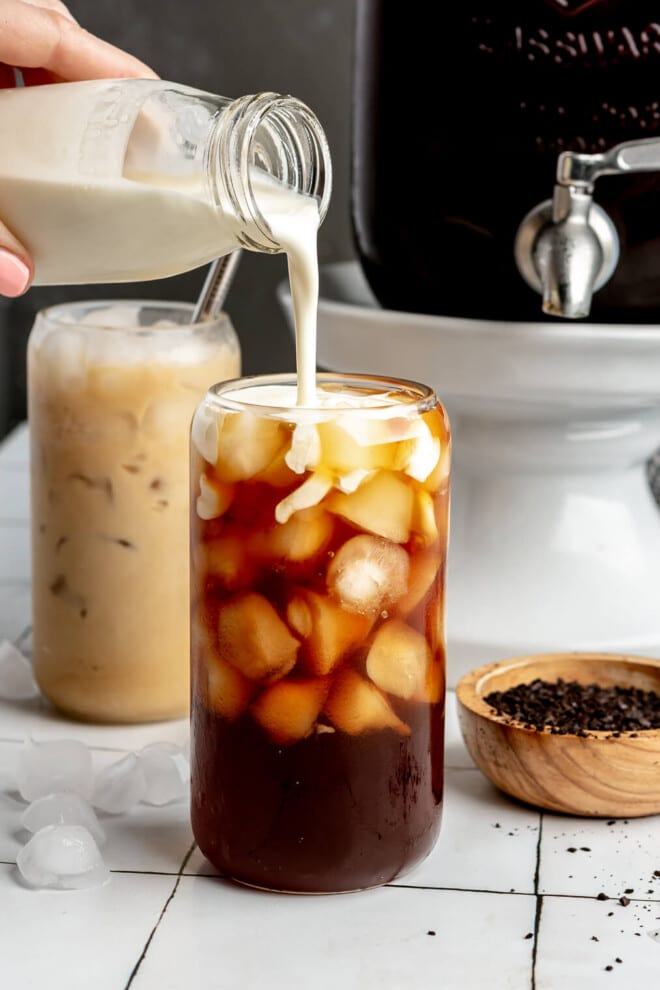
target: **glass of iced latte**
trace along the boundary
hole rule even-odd
[[[191,450],[192,662],[192,819],[196,839],[207,858],[223,873],[250,886],[293,892],[339,892],[381,885],[406,872],[428,854],[438,835],[443,784],[444,688],[444,635],[443,606],[448,517],[450,442],[446,414],[431,389],[411,382],[349,375],[320,375],[313,405],[296,406],[296,377],[275,375],[241,379],[211,388],[193,418]]]
[[[188,452],[190,423],[195,409],[210,383],[235,376],[240,370],[239,346],[233,327],[224,313],[217,320],[191,325],[192,307],[186,304],[150,302],[85,302],[48,308],[37,315],[28,346],[28,392],[31,452],[34,671],[41,689],[54,705],[72,716],[97,721],[137,722],[183,716],[189,709],[189,655]]]

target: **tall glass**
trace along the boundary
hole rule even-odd
[[[297,892],[339,892],[381,885],[409,870],[430,852],[439,831],[443,783],[445,651],[443,612],[448,517],[450,440],[446,415],[431,388],[406,381],[349,375],[320,375],[317,408],[295,407],[295,378],[277,375],[243,379],[211,387],[193,419],[191,448],[192,658],[192,822],[199,847],[217,868],[238,881],[263,888]]]
[[[188,437],[194,409],[211,383],[240,373],[239,341],[227,316],[191,326],[192,307],[186,304],[151,302],[83,302],[49,308],[37,315],[28,346],[28,393],[31,451],[34,669],[40,688],[53,704],[72,716],[97,721],[136,722],[183,716],[189,709],[188,510]]]

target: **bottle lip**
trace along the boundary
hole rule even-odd
[[[214,137],[210,145],[210,155],[220,163],[220,176],[216,177],[214,193],[218,199],[218,177],[240,218],[256,228],[263,240],[255,241],[245,232],[243,246],[263,251],[279,252],[281,248],[259,206],[252,184],[250,164],[253,160],[260,125],[270,116],[277,123],[281,124],[288,117],[296,126],[296,132],[288,131],[293,139],[283,162],[288,174],[278,178],[290,187],[304,194],[316,197],[319,205],[319,223],[322,223],[327,213],[332,189],[332,167],[328,142],[319,120],[307,105],[295,97],[268,92],[240,97],[228,106],[218,120]],[[306,139],[311,168],[305,166],[305,155],[299,137]]]

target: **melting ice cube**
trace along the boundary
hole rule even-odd
[[[170,743],[158,742],[144,747],[137,755],[145,780],[145,792],[142,799],[145,803],[159,806],[181,800],[186,797],[189,774],[189,763],[182,749]]]
[[[5,640],[0,643],[0,697],[9,700],[22,700],[31,698],[39,695],[39,689],[34,679],[30,663],[16,647],[9,640]]]
[[[91,806],[85,799],[78,795],[70,792],[58,792],[36,799],[24,812],[21,818],[21,826],[34,834],[44,827],[50,825],[80,825],[87,829],[99,846],[105,843],[105,834]]]
[[[19,753],[17,771],[17,786],[22,797],[27,801],[32,801],[49,794],[60,791],[70,791],[87,799],[91,796],[93,785],[93,771],[91,754],[83,743],[73,740],[59,740],[39,742],[27,740]]]
[[[131,753],[103,769],[98,775],[94,789],[92,802],[95,807],[110,814],[118,814],[128,811],[143,800],[146,792],[146,781],[142,766],[136,754]]]
[[[348,540],[339,549],[327,570],[327,584],[329,589],[346,610],[366,614],[375,612],[396,600],[406,592],[410,566],[408,554],[402,547],[383,538],[362,534]]]
[[[109,871],[90,832],[84,826],[59,824],[46,826],[37,831],[17,855],[17,865],[22,876],[29,885],[36,888],[81,889],[101,885],[109,879]]]

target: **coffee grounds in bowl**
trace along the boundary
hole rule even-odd
[[[589,732],[604,731],[616,735],[660,728],[660,695],[654,692],[618,686],[604,687],[594,683],[587,685],[561,679],[551,683],[538,678],[528,683],[523,683],[502,691],[491,692],[483,699],[500,715],[504,715],[528,728],[539,730],[549,728],[552,734],[571,734],[585,737]]]

